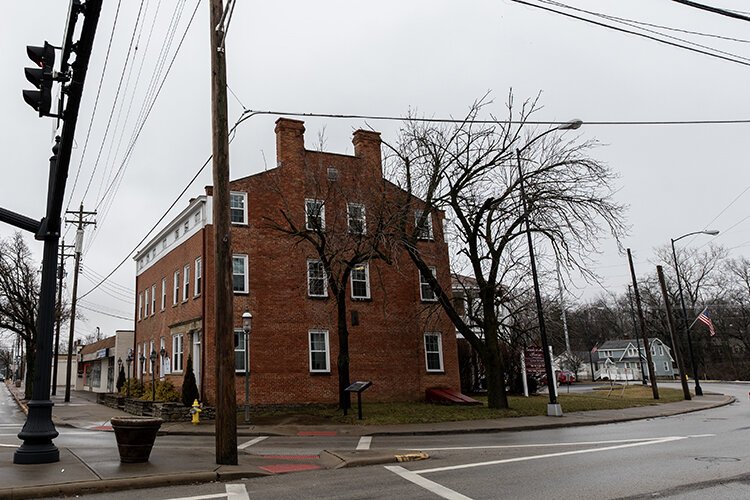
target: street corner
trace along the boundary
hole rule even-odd
[[[387,449],[381,450],[325,450],[320,453],[320,462],[323,467],[327,469],[334,469],[393,463],[399,463],[423,460],[426,460],[430,458],[428,454],[422,451],[418,451]]]

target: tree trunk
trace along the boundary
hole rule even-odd
[[[348,330],[346,312],[346,287],[341,287],[342,288],[337,294],[337,325],[339,346],[338,363],[339,405],[342,410],[351,408],[350,393],[344,390],[350,385],[350,368],[349,351]]]
[[[495,409],[505,409],[509,408],[506,390],[505,389],[505,372],[497,341],[492,342],[487,338],[487,349],[483,350],[482,361],[485,367],[485,372],[487,381],[488,401],[488,407]]]

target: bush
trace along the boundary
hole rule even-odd
[[[200,395],[197,386],[195,375],[192,366],[192,360],[191,355],[188,354],[185,374],[183,379],[181,399],[184,406],[191,407],[193,402],[200,399]]]
[[[125,384],[126,380],[125,370],[121,365],[120,368],[116,384],[116,389],[117,387],[118,392],[120,392]]]
[[[139,379],[135,378],[131,378],[123,384],[122,388],[119,391],[121,395],[126,396],[128,395],[128,387],[130,388],[129,393],[131,398],[141,398],[144,392],[144,386]]]
[[[166,380],[161,381],[156,381],[156,401],[173,402],[179,402],[181,398],[181,394],[180,394],[172,383]],[[148,396],[150,399],[150,392]]]

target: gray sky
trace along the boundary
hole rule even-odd
[[[599,122],[750,119],[750,68],[504,0],[449,1],[437,0],[382,0],[376,4],[346,1],[238,2],[227,37],[228,80],[233,93],[249,109],[348,114],[403,116],[410,108],[432,117],[462,116],[472,101],[492,89],[497,113],[501,113],[510,87],[519,101],[543,92],[538,120]],[[90,290],[97,276],[106,275],[128,255],[189,182],[210,154],[209,31],[207,0],[202,0],[173,66],[129,156],[125,159],[173,14],[181,12],[163,71],[172,58],[198,0],[122,0],[103,82],[102,71],[118,2],[105,1],[80,112],[65,205],[99,211],[97,229],[86,233],[85,273],[80,280],[80,296]],[[707,228],[721,229],[721,236],[682,240],[696,247],[712,241],[732,249],[732,256],[747,255],[750,244],[748,143],[750,125],[586,125],[579,132],[604,144],[593,153],[620,174],[617,200],[630,205],[628,219],[632,231],[623,243],[633,250],[639,276],[652,272],[653,249],[684,233]],[[22,69],[29,65],[25,45],[61,44],[68,1],[5,2],[0,24],[0,62],[5,76],[0,80],[2,171],[0,206],[37,218],[43,214],[54,120],[38,118],[22,99],[20,90],[30,88]],[[652,24],[745,40],[733,41],[662,30],[667,34],[750,59],[750,23],[692,9],[668,0],[566,0],[568,6]],[[132,318],[133,306],[134,263],[130,258],[108,283],[81,301],[86,319],[77,323],[78,334],[92,333],[98,325],[106,336],[119,328],[132,328],[134,323],[95,312],[91,309]],[[231,147],[231,174],[234,179],[275,165],[273,117],[258,116],[242,124]],[[351,131],[369,125],[393,141],[398,123],[306,119],[308,147],[324,129],[327,150],[351,154]],[[629,279],[626,258],[618,253],[613,242],[604,241],[598,269],[607,288],[620,293]],[[211,181],[209,166],[169,215],[175,215]],[[140,5],[143,28],[135,32],[134,62],[122,73]],[[599,286],[579,282],[573,294],[587,299],[604,292]],[[712,5],[736,10],[749,9],[742,0],[704,0]],[[609,20],[530,0],[534,3],[615,25]],[[124,77],[106,139],[105,135],[121,73]],[[243,110],[230,94],[230,122]],[[88,142],[84,148],[100,81],[101,91]],[[41,243],[28,239],[36,254],[41,256]],[[1,225],[0,237],[13,233],[11,226]]]

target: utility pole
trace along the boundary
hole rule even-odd
[[[659,396],[655,371],[650,349],[646,333],[646,324],[642,309],[632,257],[630,249],[628,247],[627,252],[632,281],[633,291],[639,319],[641,335],[646,355],[650,378],[653,396],[655,400],[659,399]]]
[[[214,321],[216,392],[216,434],[215,441],[216,463],[222,465],[237,465],[238,459],[236,428],[237,414],[234,365],[228,361],[234,359],[234,330],[231,238],[229,176],[229,154],[227,108],[225,33],[223,0],[210,0],[212,120],[213,182],[214,254]]]
[[[677,361],[684,398],[686,400],[691,400],[691,397],[687,381],[685,377],[684,364],[680,348],[675,340],[675,328],[673,315],[665,280],[662,266],[657,266],[657,271],[661,289],[665,304],[672,346],[676,361]]]
[[[628,297],[630,309],[632,323],[637,345],[639,365],[641,373],[642,384],[645,385],[647,384],[646,379],[646,375],[644,370],[643,361],[641,353],[641,347],[638,332],[635,315],[632,294],[632,285],[628,285]]]
[[[59,252],[60,261],[58,265],[58,285],[57,306],[54,356],[53,373],[51,387],[51,394],[56,396],[56,390],[58,373],[60,336],[62,309],[62,299],[63,279],[65,274],[64,267],[65,258],[74,256],[71,254],[66,254],[64,250],[73,248],[73,245],[66,245],[63,239]]]
[[[96,223],[88,218],[96,215],[96,212],[84,212],[82,202],[78,211],[69,211],[65,213],[77,216],[77,220],[66,220],[67,223],[72,223],[77,224],[76,239],[74,248],[75,258],[75,263],[71,307],[71,316],[69,332],[67,360],[66,383],[64,402],[70,402],[73,342],[74,338],[77,299],[78,279],[80,268],[81,253],[83,244],[84,226]]]

